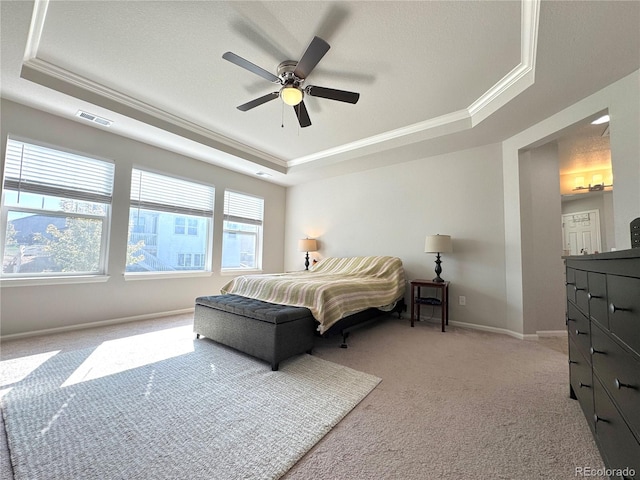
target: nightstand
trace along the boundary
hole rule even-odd
[[[431,280],[423,280],[420,279],[411,281],[411,327],[414,327],[414,321],[420,319],[420,305],[441,306],[441,312],[442,332],[445,332],[445,324],[448,325],[448,309],[449,299],[448,288],[450,282],[446,281],[442,282],[435,282]],[[435,290],[435,296],[424,296],[420,293],[422,288],[431,290]]]

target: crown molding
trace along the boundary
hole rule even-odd
[[[525,90],[534,84],[535,74],[535,65],[539,19],[540,0],[522,0],[521,13],[520,63],[495,84],[468,107],[464,109],[357,141],[288,161],[288,167],[296,166],[334,156],[343,156],[350,152],[397,140],[406,136],[404,144],[436,136],[436,130],[443,130],[448,134],[474,127]],[[381,145],[380,151],[387,148]]]
[[[60,67],[37,56],[50,0],[35,0],[34,8],[20,77],[91,103],[196,142],[209,146],[225,154],[247,160],[283,173],[287,166],[284,160],[220,134],[174,114],[158,108]]]
[[[511,71],[468,107],[474,126],[478,124],[525,90],[534,84],[535,76],[535,64],[537,49],[537,41],[539,18],[540,0],[523,0],[521,14],[521,44],[520,53],[521,59],[520,64]]]
[[[467,108],[309,155],[287,161],[246,145],[173,114],[76,74],[37,57],[38,49],[50,0],[34,0],[34,10],[21,75],[24,78],[115,112],[213,148],[225,154],[243,159],[285,173],[287,169],[324,159],[339,161],[423,140],[472,128],[483,121],[534,83],[540,4],[541,0],[521,0],[521,11],[520,63],[482,95]]]
[[[229,138],[176,115],[156,107],[64,69],[56,65],[36,57],[23,63],[21,77],[60,92],[91,103],[136,120],[216,149],[227,154],[257,163],[284,172],[287,163],[283,160]]]
[[[410,143],[464,130],[471,127],[471,119],[467,110],[463,109],[455,112],[400,128],[377,135],[339,146],[302,157],[287,162],[288,167],[294,167],[330,157],[344,156],[357,150],[360,154],[365,154],[375,146],[378,151],[391,148]]]

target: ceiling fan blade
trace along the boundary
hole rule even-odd
[[[330,48],[329,44],[319,37],[315,36],[309,45],[295,68],[294,73],[297,77],[303,79],[307,77]]]
[[[310,126],[311,124],[310,118],[307,110],[303,101],[302,101],[297,105],[293,107],[295,111],[299,121],[300,127],[304,128]]]
[[[247,111],[274,99],[279,97],[279,92],[273,92],[253,100],[237,107],[240,111]]]
[[[222,58],[264,78],[269,81],[276,83],[280,83],[280,79],[273,74],[262,68],[231,52],[226,52],[222,57]]]
[[[354,104],[358,102],[360,94],[358,93],[322,87],[314,86],[310,86],[305,87],[305,91],[308,95],[318,97],[339,101]]]

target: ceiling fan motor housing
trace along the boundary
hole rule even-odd
[[[287,60],[280,63],[277,68],[277,72],[283,86],[293,86],[299,88],[300,84],[305,80],[297,77],[294,73],[296,67],[298,62],[289,60]]]

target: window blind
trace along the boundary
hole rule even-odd
[[[114,164],[108,162],[73,154],[19,141],[9,138],[7,141],[6,154],[4,188],[20,192],[26,192],[100,203],[111,204],[114,175]]]
[[[132,207],[186,215],[205,216],[212,217],[215,191],[214,187],[136,169],[133,168],[130,200]]]
[[[227,190],[225,191],[224,220],[237,223],[241,223],[261,226],[263,223],[264,200],[261,198],[240,193]]]

